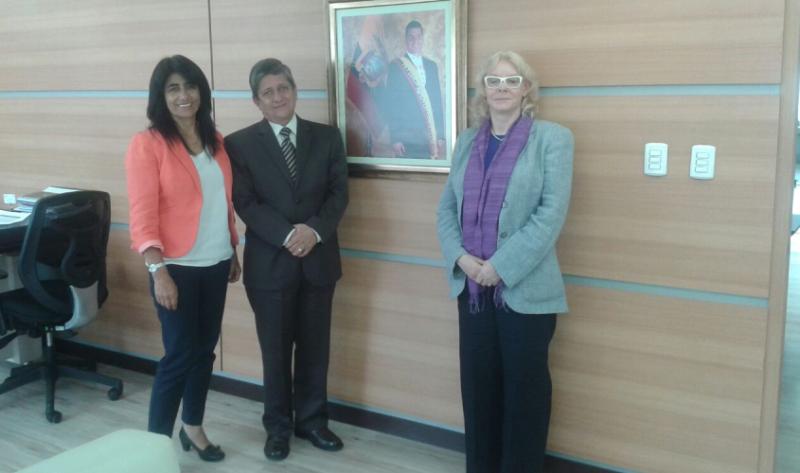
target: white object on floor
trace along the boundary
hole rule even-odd
[[[131,429],[124,429],[112,433],[62,453],[17,472],[18,473],[167,473],[180,473],[180,467],[171,442],[168,436]]]

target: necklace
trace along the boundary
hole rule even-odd
[[[490,132],[493,137],[497,140],[501,142],[504,140],[506,135],[503,135],[499,136],[492,130],[494,129],[490,129]]]

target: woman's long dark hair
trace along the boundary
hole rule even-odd
[[[209,84],[201,69],[194,62],[182,55],[174,55],[160,60],[152,73],[149,86],[149,96],[147,110],[147,116],[150,121],[150,128],[157,131],[168,140],[183,141],[176,124],[167,106],[165,98],[165,88],[166,82],[170,75],[174,73],[178,74],[189,84],[196,85],[200,92],[200,105],[196,116],[198,124],[199,134],[204,148],[208,149],[213,157],[216,153],[220,145],[217,140],[216,127],[211,116],[211,93]]]

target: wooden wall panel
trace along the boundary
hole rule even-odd
[[[3,163],[14,162],[14,166],[7,166],[0,177],[0,185],[4,192],[23,193],[53,185],[104,190],[110,193],[112,198],[112,222],[128,222],[128,205],[125,179],[124,156],[132,135],[147,127],[146,99],[111,99],[61,98],[57,99],[5,99],[0,102],[0,148],[4,153]],[[250,100],[216,99],[216,115],[220,131],[227,134],[258,121],[262,116]],[[327,102],[320,100],[299,100],[297,113],[311,120],[327,122]]]
[[[568,220],[560,241],[559,254],[563,270],[569,274],[761,297],[767,296],[771,225],[771,212],[777,140],[778,97],[547,97],[542,102],[541,117],[563,123],[574,131],[576,142],[573,194]],[[446,178],[441,175],[419,180],[350,179],[351,201],[340,229],[341,243],[347,248],[440,259],[435,227],[437,203]],[[688,177],[691,145],[710,144],[717,146],[716,178],[711,181],[698,181]],[[642,155],[646,142],[666,142],[670,145],[669,175],[662,178],[644,177]]]
[[[340,245],[347,248],[437,259],[441,259],[441,253],[436,234],[436,209],[446,177],[436,175],[424,180],[353,178],[349,179],[350,201],[345,216],[339,228]]]
[[[133,2],[110,2],[103,0],[10,0],[3,2],[0,25],[0,90],[147,90],[151,71],[159,59],[165,56],[180,53],[196,61],[210,78],[211,69],[208,6],[207,0],[144,0]]]
[[[127,222],[128,208],[124,164],[125,152],[133,134],[145,128],[148,122],[145,115],[146,99],[97,99],[77,98],[49,99],[0,99],[0,151],[2,155],[3,171],[0,175],[0,185],[4,192],[28,192],[41,189],[49,185],[103,190],[111,194],[113,222]]]
[[[777,137],[778,97],[741,96],[725,97],[554,97],[543,100],[542,115],[571,127],[576,137],[573,195],[568,220],[559,242],[559,254],[563,271],[570,274],[760,297],[766,297],[769,283],[769,262]],[[712,181],[698,181],[688,177],[692,144],[710,144],[717,147],[716,176]],[[646,142],[664,142],[669,144],[669,174],[661,179],[643,175],[643,150]]]
[[[558,3],[546,1],[512,0],[483,1],[471,0],[469,4],[468,65],[470,82],[487,56],[498,50],[515,50],[528,59],[538,72],[542,84],[548,86],[626,85],[637,84],[743,84],[780,82],[784,1],[716,0],[699,2],[688,0],[665,2],[643,2],[635,0],[620,0],[599,4],[592,0],[583,0]]]
[[[226,312],[223,318],[221,341],[221,357],[223,361],[223,371],[228,374],[249,378],[255,382],[262,383],[263,373],[260,351],[253,312],[247,299],[243,284],[239,282],[234,285],[235,289],[229,292],[226,302]],[[234,310],[227,310],[233,305]]]
[[[291,68],[298,87],[302,89],[327,89],[326,69],[328,61],[328,29],[326,21],[326,2],[319,0],[297,0],[289,2],[277,0],[260,1],[244,0],[212,0],[211,5],[211,21],[214,55],[214,87],[221,90],[249,90],[248,75],[253,64],[262,58],[275,57],[283,61]]]
[[[549,449],[562,453],[636,471],[658,472],[711,473],[754,472],[757,460],[766,314],[765,309],[668,298],[577,286],[567,286],[571,313],[560,317],[551,350],[551,365],[554,382],[554,396]]]
[[[160,325],[149,290],[148,273],[144,267],[142,257],[130,249],[130,241],[127,228],[112,228],[109,240],[107,263],[109,298],[101,309],[101,313],[93,323],[80,330],[79,341],[84,340],[124,352],[139,354],[160,358],[163,354]],[[234,318],[250,312],[242,284],[238,282],[229,286],[226,303],[225,315]],[[217,358],[215,362],[215,370],[222,370],[223,362],[221,344],[217,348]]]
[[[544,98],[541,117],[567,124],[577,136],[573,204],[558,248],[563,270],[573,275],[765,298],[770,288],[770,252],[773,228],[779,97],[764,96],[587,96]],[[747,472],[758,469],[759,429],[771,427],[762,415],[767,310],[569,285],[570,316],[561,317],[551,353],[555,385],[550,450],[639,472]],[[161,56],[181,52],[200,64],[217,90],[248,90],[247,75],[255,60],[271,56],[283,59],[293,70],[301,91],[325,91],[328,31],[324,1],[180,0],[131,2],[13,0],[5,3],[0,28],[0,90],[145,90],[154,64]],[[579,0],[558,3],[535,0],[470,0],[467,53],[470,78],[490,51],[517,49],[537,68],[543,86],[778,84],[781,80],[785,0],[728,0],[656,2]],[[458,382],[456,308],[447,295],[442,269],[345,257],[345,272],[335,298],[330,389],[332,397],[457,428],[462,426]],[[24,192],[54,184],[108,190],[112,195],[114,221],[127,222],[123,156],[131,135],[146,126],[144,99],[12,99],[0,97],[0,148],[5,166],[0,182],[4,192]],[[387,178],[351,178],[351,203],[340,229],[341,244],[348,249],[440,259],[435,233],[435,209],[446,176],[393,174]],[[79,339],[153,357],[161,355],[160,334],[140,257],[129,250],[126,230],[113,230],[108,261],[111,295],[99,320],[82,332]],[[260,380],[260,355],[250,308],[240,282],[230,287],[217,370]],[[225,135],[262,118],[249,99],[216,99],[214,113]],[[692,144],[717,145],[717,177],[703,183],[688,178],[689,152]],[[642,152],[646,142],[668,142],[670,149],[669,176],[654,179],[642,175]],[[301,99],[297,109],[305,119],[328,121],[326,99]],[[762,466],[772,454],[762,447]]]
[[[110,347],[124,352],[142,354],[160,358],[163,354],[160,326],[149,291],[148,274],[141,257],[131,250],[127,229],[115,229],[110,232],[107,259],[107,278],[109,295],[96,321],[80,330],[79,340],[84,340]]]
[[[329,394],[333,398],[458,427],[462,424],[458,378],[456,307],[454,301],[447,300],[444,273],[437,268],[349,258],[344,258],[344,276],[336,288],[331,339],[331,363],[329,375]],[[226,313],[223,329],[223,365],[226,372],[261,379],[260,354],[252,315]]]
[[[760,444],[759,471],[783,471],[780,464],[792,458],[784,453],[776,454],[778,443],[796,446],[800,438],[779,434],[779,424],[792,423],[788,406],[782,402],[782,392],[797,392],[797,385],[792,378],[792,352],[799,347],[787,336],[792,327],[787,321],[791,312],[790,278],[795,277],[789,264],[793,223],[793,198],[797,182],[796,177],[798,150],[798,103],[800,75],[800,0],[786,0],[781,96],[776,172],[775,204],[772,210],[774,214],[768,320],[764,365],[765,371]]]

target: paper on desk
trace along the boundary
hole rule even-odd
[[[0,209],[0,225],[16,223],[20,222],[26,219],[31,213],[13,212]]]
[[[71,192],[76,192],[77,190],[78,189],[65,188],[53,186],[49,186],[42,190],[44,191],[41,192],[56,194],[61,194]]]

